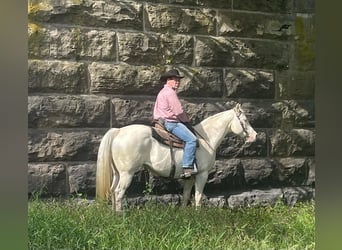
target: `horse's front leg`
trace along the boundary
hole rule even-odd
[[[202,203],[202,200],[204,187],[207,181],[208,177],[208,171],[203,171],[205,172],[198,173],[195,177],[195,204],[196,208],[197,208],[201,207]]]
[[[194,179],[193,177],[189,179],[187,179],[184,181],[183,194],[182,206],[184,207],[187,206],[191,195],[191,191],[194,183]]]

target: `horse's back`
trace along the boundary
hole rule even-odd
[[[151,126],[149,126],[141,124],[133,124],[120,128],[120,134],[121,136],[130,137],[132,136],[138,138],[142,138],[151,136],[152,132],[151,131]]]

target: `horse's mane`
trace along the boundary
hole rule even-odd
[[[213,121],[211,120],[216,120],[218,116],[221,116],[226,113],[233,111],[233,109],[229,109],[229,110],[222,111],[206,118],[196,125],[201,125],[205,127],[205,126],[207,123],[211,123]]]

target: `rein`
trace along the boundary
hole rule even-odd
[[[205,141],[205,142],[212,151],[212,152],[216,152],[215,151],[206,139],[193,127],[192,127],[194,131],[201,139]]]

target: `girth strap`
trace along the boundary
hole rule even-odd
[[[170,137],[169,135],[169,144],[170,148],[171,160],[171,169],[170,173],[169,178],[172,178],[173,179],[175,175],[175,170],[176,166],[175,165],[175,161],[173,149],[173,142]]]

